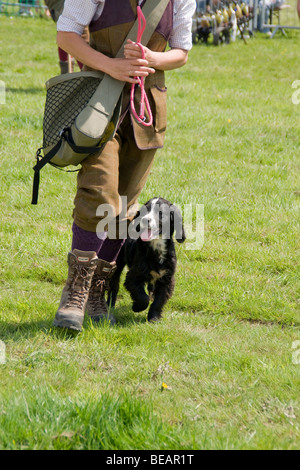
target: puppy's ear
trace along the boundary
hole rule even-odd
[[[185,230],[184,230],[182,214],[178,207],[173,204],[170,206],[171,212],[172,233],[175,232],[175,238],[179,243],[183,243],[186,239]]]

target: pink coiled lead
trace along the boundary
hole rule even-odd
[[[145,82],[145,77],[134,77],[138,80],[138,84],[132,84],[131,91],[131,97],[130,101],[131,105],[131,110],[134,116],[139,123],[147,127],[151,126],[153,123],[153,117],[151,109],[147,95],[145,91],[144,80]],[[146,20],[144,15],[140,6],[138,4],[137,8],[138,22],[138,31],[137,40],[136,44],[140,47],[142,55],[142,59],[145,59],[145,53],[143,45],[141,43],[143,34],[145,30],[146,26]],[[140,87],[141,92],[141,96],[139,116],[136,111],[134,102],[136,87],[136,85]],[[147,123],[145,116],[145,106],[148,113],[149,120]]]

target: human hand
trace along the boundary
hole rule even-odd
[[[117,80],[123,81],[131,83],[137,83],[140,81],[135,77],[146,77],[150,74],[156,73],[154,68],[149,67],[148,60],[136,57],[126,57],[119,59],[111,59],[107,73]]]
[[[125,58],[130,59],[143,59],[143,55],[144,52],[144,59],[148,61],[148,64],[151,68],[154,64],[153,59],[153,55],[152,51],[145,46],[142,46],[143,49],[143,54],[141,47],[136,43],[128,39],[126,44],[124,47],[124,54]]]

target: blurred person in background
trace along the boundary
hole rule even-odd
[[[59,63],[61,74],[65,74],[74,70],[74,58],[69,58],[68,53],[59,47],[58,46]],[[55,23],[58,21],[59,17],[63,11],[65,0],[44,0],[46,5],[49,9],[52,18]],[[84,30],[82,37],[88,42],[89,36],[88,30],[87,26]],[[84,64],[78,61],[78,65],[81,70]]]
[[[33,16],[33,14],[31,10],[32,7],[36,7],[36,13],[38,13],[40,2],[39,0],[19,0],[20,7],[19,14],[21,16]]]

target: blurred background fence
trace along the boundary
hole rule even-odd
[[[235,40],[240,37],[246,43],[248,38],[253,36],[254,31],[258,31],[266,33],[272,38],[279,31],[286,35],[285,29],[300,29],[300,24],[297,12],[297,0],[222,0],[197,0],[197,8],[193,20],[193,43],[201,42],[208,43],[208,39],[212,38],[213,44],[217,45],[223,42],[228,43]]]
[[[24,16],[44,16],[47,10],[47,8],[42,0],[8,0],[6,1],[0,1],[0,14],[8,16],[17,16],[15,15]]]
[[[297,0],[277,0],[273,1],[267,0],[262,0],[260,4],[260,21],[262,32],[269,32],[272,39],[277,32],[281,32],[284,35],[286,35],[286,30],[293,29],[300,29],[300,23],[297,12]]]

